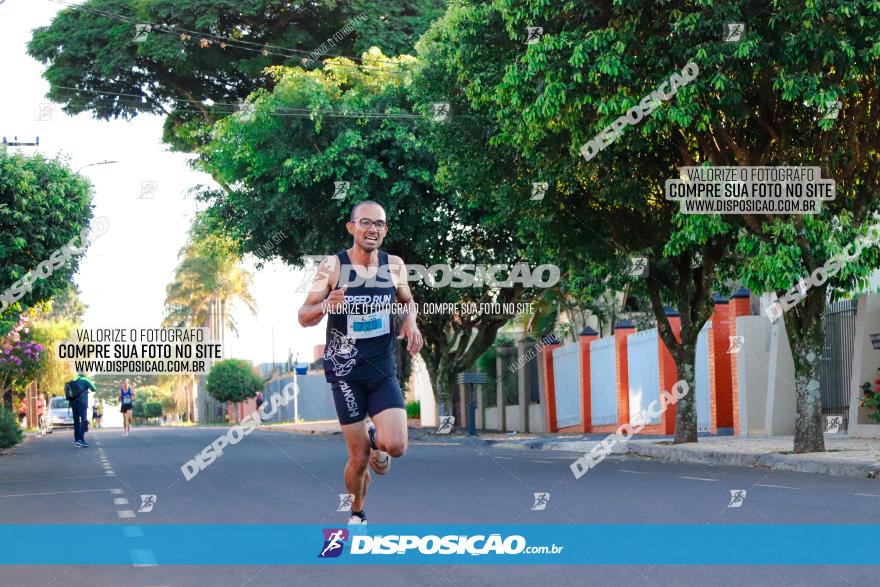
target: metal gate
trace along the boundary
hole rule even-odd
[[[848,427],[849,406],[856,318],[856,299],[831,303],[823,317],[825,329],[825,336],[820,368],[820,380],[822,399],[822,411],[824,415],[842,415],[841,431],[846,431]]]
[[[633,421],[634,417],[641,412],[646,411],[651,402],[660,400],[659,359],[658,330],[654,328],[649,330],[638,332],[627,337],[628,352],[629,414],[629,421]],[[655,424],[661,423],[659,415],[648,423]]]
[[[553,350],[553,366],[555,386],[555,402],[557,421],[557,427],[562,428],[581,424],[580,379],[580,352],[578,343],[571,343]],[[528,409],[528,406],[521,406],[521,409]]]
[[[615,343],[614,335],[590,342],[591,357],[590,362],[591,400],[591,422],[593,426],[618,424],[617,391],[616,387],[617,367]]]

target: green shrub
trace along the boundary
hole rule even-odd
[[[144,404],[144,418],[157,418],[162,416],[163,412],[161,403],[157,401],[149,401]]]
[[[8,448],[22,441],[22,434],[17,420],[12,413],[0,407],[0,448]]]
[[[209,395],[220,402],[239,402],[255,397],[257,393],[263,389],[265,382],[261,377],[253,372],[252,362],[246,360],[238,359],[224,359],[213,365],[206,379],[206,388]]]
[[[406,410],[408,418],[420,418],[420,401],[414,401],[406,404]]]

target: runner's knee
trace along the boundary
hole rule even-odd
[[[396,440],[384,445],[385,452],[387,452],[390,456],[395,457],[401,457],[405,453],[407,448],[407,444],[405,440]]]
[[[348,466],[352,468],[356,473],[362,473],[366,468],[368,464],[369,456],[368,452],[365,454],[353,454],[349,456]]]

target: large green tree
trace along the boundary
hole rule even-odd
[[[81,242],[81,232],[87,227],[92,216],[90,186],[86,180],[72,172],[63,161],[46,158],[40,155],[26,156],[0,151],[0,298],[0,336],[8,331],[16,321],[18,314],[30,307],[64,293],[70,285],[87,242]],[[69,243],[73,248],[63,249]]]
[[[49,99],[61,103],[69,114],[90,112],[98,119],[129,118],[145,112],[166,116],[165,139],[177,148],[188,151],[205,139],[211,124],[256,89],[270,86],[272,79],[263,72],[268,65],[297,64],[316,53],[355,55],[375,45],[394,55],[411,50],[411,44],[443,10],[444,0],[320,0],[293,3],[281,0],[92,0],[61,10],[50,25],[36,29],[28,46],[29,54],[47,66],[44,76],[50,83]],[[152,26],[140,38],[137,24]],[[348,22],[355,26],[346,34],[341,34]],[[320,58],[310,67],[320,66]]]
[[[634,0],[549,4],[516,0],[457,3],[422,40],[428,95],[446,87],[463,112],[486,114],[493,122],[486,135],[495,156],[482,157],[475,144],[457,148],[449,139],[441,144],[442,164],[457,182],[506,192],[505,199],[521,207],[528,181],[549,181],[550,196],[522,226],[555,242],[572,244],[573,258],[607,269],[614,252],[648,255],[651,275],[641,283],[650,296],[661,336],[691,384],[695,337],[710,311],[709,296],[721,280],[736,273],[755,289],[792,287],[799,276],[812,271],[841,248],[876,207],[877,163],[877,77],[879,4],[875,2],[700,2],[658,3]],[[663,180],[677,177],[681,165],[816,165],[838,182],[838,197],[818,218],[743,216],[682,218],[663,198]],[[821,316],[829,289],[816,286],[785,319],[795,354],[798,415],[795,451],[822,450],[817,370],[821,344]],[[585,161],[580,148],[690,61],[699,66],[698,77],[594,158]],[[832,288],[839,295],[875,265],[870,252],[834,277]],[[676,441],[696,440],[693,395],[678,404]],[[674,340],[662,304],[668,300],[682,313],[681,343]],[[726,43],[722,37],[725,23],[744,21],[748,30],[742,43]],[[828,101],[838,99],[844,103],[838,123],[824,120]],[[499,153],[504,158],[496,165],[511,172],[507,178],[481,173]],[[535,44],[526,44],[528,26],[543,26],[543,35]]]
[[[272,254],[292,265],[301,266],[307,257],[331,254],[351,245],[351,237],[344,231],[353,203],[370,197],[385,206],[390,225],[383,247],[410,264],[513,264],[524,259],[522,245],[493,209],[470,205],[456,189],[437,189],[436,164],[423,141],[433,123],[420,113],[414,113],[410,94],[412,57],[388,58],[376,49],[364,55],[364,66],[355,69],[353,61],[330,59],[321,71],[306,71],[300,68],[277,68],[271,71],[277,78],[272,92],[255,95],[252,117],[229,117],[215,125],[212,142],[200,151],[200,165],[232,189],[204,195],[211,204],[209,212],[225,232],[243,244],[243,251],[254,251],[280,229],[290,234]],[[512,316],[511,312],[478,315],[438,314],[420,316],[419,324],[427,342],[422,356],[426,358],[436,396],[444,402],[451,400],[457,372],[471,369],[476,358],[491,344],[498,329]],[[516,287],[497,290],[484,286],[469,288],[435,288],[413,284],[417,302],[515,302],[535,296],[539,290]],[[350,182],[345,199],[332,199],[336,181]]]
[[[694,365],[697,335],[711,311],[711,298],[718,270],[733,242],[733,229],[717,219],[682,218],[662,196],[663,180],[678,175],[665,145],[644,140],[637,132],[627,144],[603,154],[602,165],[585,165],[578,147],[642,97],[646,90],[631,79],[629,88],[613,78],[616,69],[589,79],[585,76],[563,82],[556,68],[578,69],[564,63],[575,35],[565,45],[554,41],[548,26],[540,45],[526,45],[526,25],[541,24],[538,7],[527,24],[498,3],[462,3],[455,6],[422,38],[420,57],[425,61],[416,83],[419,98],[426,103],[442,91],[449,95],[454,115],[451,124],[432,133],[431,147],[440,162],[439,176],[446,184],[456,186],[478,206],[495,208],[535,256],[565,266],[568,295],[588,296],[597,308],[603,291],[635,291],[649,298],[659,332],[670,349],[682,375],[694,390]],[[677,404],[676,442],[697,440],[695,396],[692,392]],[[626,278],[629,257],[648,257],[648,277],[639,280]],[[678,309],[682,322],[681,337],[676,339],[663,307],[669,303]],[[662,116],[678,121],[688,104],[682,96],[665,107]],[[672,73],[663,63],[654,63],[646,79],[657,79]],[[543,200],[531,200],[532,183],[545,182],[548,189]]]

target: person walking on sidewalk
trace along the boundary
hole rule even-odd
[[[65,386],[65,397],[68,401],[73,417],[75,442],[74,445],[79,448],[91,446],[85,440],[84,436],[88,428],[88,395],[90,391],[95,392],[96,388],[93,382],[82,373],[78,373],[77,378],[69,382]]]
[[[364,201],[354,207],[346,227],[354,242],[351,248],[323,259],[315,283],[298,313],[299,324],[304,327],[317,325],[328,314],[323,362],[326,380],[330,382],[337,414],[348,449],[348,460],[344,473],[345,484],[352,497],[350,524],[366,524],[365,496],[370,477],[367,465],[378,475],[387,474],[392,458],[403,456],[407,446],[407,424],[405,406],[397,378],[395,334],[391,309],[394,301],[403,304],[405,317],[398,338],[408,338],[408,351],[414,355],[422,349],[423,340],[416,323],[416,307],[406,280],[406,268],[401,259],[378,249],[387,233],[386,211],[376,202]],[[373,422],[366,424],[368,414]]]
[[[131,421],[133,405],[134,392],[130,385],[130,381],[127,378],[120,389],[119,395],[121,410],[123,416],[124,436],[128,436],[131,428]]]
[[[96,400],[93,407],[93,420],[95,424],[96,429],[100,429],[102,426],[103,410],[103,400]]]
[[[37,413],[37,418],[39,433],[40,437],[48,433],[48,418],[46,412],[46,401],[45,394],[38,394],[36,403]]]

